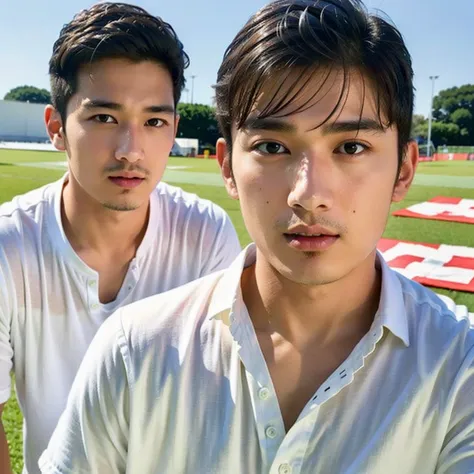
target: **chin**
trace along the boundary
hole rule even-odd
[[[320,273],[320,274],[305,275],[301,275],[293,274],[289,276],[289,279],[298,284],[305,286],[309,286],[311,287],[327,285],[336,282],[342,278],[339,276]]]
[[[141,207],[137,204],[133,203],[119,203],[105,202],[101,204],[103,205],[103,207],[109,210],[111,210],[121,212],[133,211]]]
[[[302,285],[315,286],[326,285],[340,280],[350,273],[350,267],[346,265],[342,265],[333,258],[323,261],[317,258],[322,256],[313,254],[312,253],[311,258],[305,258],[303,262],[293,262],[283,267],[280,266],[281,272],[285,277],[294,282]]]

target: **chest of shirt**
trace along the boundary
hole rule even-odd
[[[345,378],[338,371],[326,381],[308,402],[297,421],[289,431],[285,432],[279,406],[270,380],[258,374],[261,361],[255,360],[253,368],[243,364],[236,347],[225,345],[219,352],[224,363],[219,365],[210,353],[200,357],[190,348],[171,348],[155,356],[161,362],[151,376],[138,378],[132,389],[128,466],[131,472],[210,472],[217,473],[238,472],[279,474],[284,473],[406,473],[433,472],[443,441],[444,414],[438,412],[438,400],[433,392],[434,378],[422,379],[416,371],[393,373],[384,354],[373,353],[365,359],[364,365],[355,372],[346,367]],[[153,367],[151,358],[147,367]]]
[[[14,370],[19,385],[18,395],[22,400],[27,394],[30,387],[34,387],[35,399],[51,399],[66,398],[75,374],[89,345],[101,324],[119,307],[178,286],[200,276],[198,265],[177,266],[171,255],[152,252],[139,262],[134,259],[130,264],[116,300],[105,305],[99,302],[99,278],[97,273],[79,268],[45,239],[36,242],[41,248],[35,248],[32,242],[24,242],[24,253],[10,252],[8,270],[13,282],[13,291],[9,296],[7,317],[10,321],[10,336],[14,357]],[[56,380],[50,385],[49,380]]]
[[[187,262],[180,265],[181,260],[170,252],[161,252],[159,248],[153,247],[139,259],[133,258],[125,269],[122,283],[114,301],[101,305],[99,299],[99,274],[80,261],[76,255],[74,259],[65,255],[47,240],[39,238],[38,242],[23,242],[24,252],[13,252],[8,262],[13,284],[14,294],[10,295],[10,302],[13,324],[25,325],[30,318],[37,320],[38,313],[44,321],[51,317],[53,321],[67,317],[71,319],[89,317],[97,323],[103,322],[104,317],[124,305],[143,298],[172,289],[199,277],[202,265],[201,261],[196,261],[191,265]]]

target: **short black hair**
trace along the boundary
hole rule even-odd
[[[134,62],[152,60],[164,66],[170,73],[173,84],[175,106],[178,102],[185,84],[184,71],[189,64],[189,59],[173,28],[159,17],[151,15],[140,7],[124,3],[104,2],[95,5],[88,9],[80,11],[73,19],[61,29],[59,37],[53,47],[53,52],[49,62],[52,104],[59,112],[65,123],[67,104],[77,89],[77,75],[81,66],[105,59],[114,58],[128,59]]]
[[[301,77],[307,77],[318,70],[326,72],[341,69],[344,74],[344,86],[337,104],[327,122],[344,99],[350,73],[355,70],[360,72],[374,89],[379,121],[385,128],[395,124],[398,130],[399,170],[410,138],[414,98],[412,60],[398,29],[380,15],[369,13],[360,0],[278,0],[268,4],[251,17],[226,50],[222,64],[218,72],[216,91],[216,111],[220,130],[227,143],[231,155],[232,149],[231,125],[236,124],[239,129],[243,126],[268,80],[276,75],[281,76],[286,92],[285,96],[272,101],[259,113],[258,118],[276,115],[294,101],[304,89],[299,83]],[[301,69],[301,75],[291,82],[289,72]]]

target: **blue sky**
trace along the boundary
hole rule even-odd
[[[379,9],[386,13],[402,32],[413,58],[415,74],[416,98],[415,112],[427,115],[430,101],[431,89],[430,75],[439,75],[435,91],[468,83],[474,83],[474,33],[472,22],[474,15],[474,0],[365,0],[369,9]],[[48,88],[47,66],[52,46],[63,24],[69,21],[76,12],[96,2],[87,0],[47,0],[43,3],[36,0],[0,0],[0,99],[13,87],[25,84]],[[194,102],[211,103],[213,83],[225,49],[239,29],[253,12],[265,4],[266,0],[131,0],[152,13],[160,16],[173,25],[191,58],[191,64],[186,76],[196,75],[194,83]],[[184,92],[183,100],[191,99],[191,93]],[[191,79],[187,85],[191,90]]]

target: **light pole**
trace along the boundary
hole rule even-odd
[[[439,76],[429,76],[429,77],[432,82],[432,90],[431,94],[430,105],[428,121],[428,129],[427,150],[427,156],[430,157],[431,155],[431,140],[432,118],[433,100],[434,94],[435,80],[439,78]]]
[[[196,75],[192,75],[191,77],[192,81],[191,88],[191,104],[195,103],[194,102],[194,80],[197,76]]]
[[[189,90],[188,88],[184,88],[184,92],[186,93],[186,103],[189,103]]]

